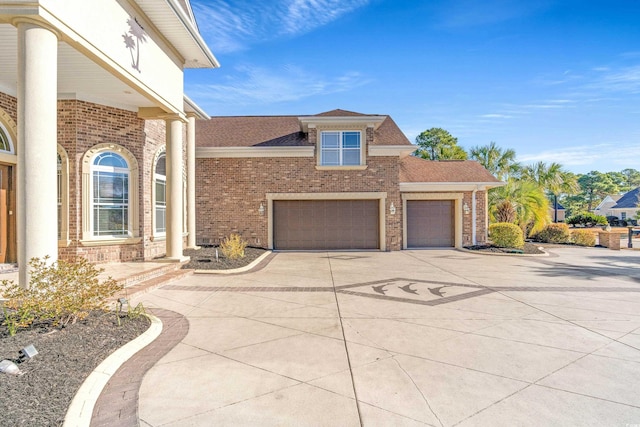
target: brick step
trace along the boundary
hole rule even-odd
[[[126,288],[133,286],[140,282],[146,281],[152,279],[156,277],[162,276],[170,272],[178,270],[182,267],[183,263],[167,263],[167,264],[154,269],[149,270],[136,274],[119,279],[117,281],[119,284]]]
[[[172,270],[164,270],[163,274],[157,275],[157,274],[126,286],[116,297],[117,298],[124,297],[128,299],[151,291],[168,283],[175,281],[193,274],[195,270],[187,269],[178,269],[182,264],[176,264],[176,267]]]

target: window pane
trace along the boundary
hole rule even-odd
[[[164,207],[156,206],[155,214],[156,216],[156,224],[155,222],[156,233],[162,233],[166,232],[166,207]]]
[[[94,234],[98,236],[120,236],[128,234],[128,208],[124,205],[109,205],[105,206],[94,206]]]
[[[349,150],[343,150],[343,165],[360,165],[360,150],[347,149]]]
[[[157,180],[155,189],[156,191],[156,205],[163,204],[161,205],[166,205],[166,183],[165,181]]]
[[[321,164],[324,165],[339,165],[339,150],[322,150],[322,155]]]
[[[106,152],[96,156],[94,161],[94,165],[114,167],[123,168],[128,168],[127,164],[123,157],[113,152]]]
[[[94,171],[94,202],[99,203],[126,203],[128,200],[128,174],[98,171]]]
[[[344,132],[343,135],[343,148],[359,148],[360,146],[360,133],[358,132]]]
[[[8,138],[3,129],[0,126],[0,151],[10,151],[10,146]]]
[[[322,132],[322,148],[338,148],[339,146],[340,133],[338,132]]]
[[[162,176],[166,176],[166,156],[167,155],[164,154],[160,155],[157,161],[156,166],[155,174],[158,175]]]

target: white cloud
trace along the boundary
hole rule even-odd
[[[595,165],[603,161],[603,153],[606,153],[606,161],[613,164],[626,165],[629,163],[629,152],[634,152],[640,149],[640,143],[632,144],[625,144],[624,150],[619,149],[619,144],[611,143],[603,143],[601,144],[566,147],[555,150],[546,150],[539,153],[519,155],[517,160],[524,163],[532,163],[540,161],[547,162],[556,162],[566,166],[576,166]]]
[[[512,115],[502,114],[498,114],[492,113],[494,114],[484,114],[480,116],[481,118],[496,119],[506,119],[513,118],[513,116]]]
[[[289,37],[309,32],[319,27],[338,19],[342,16],[368,4],[370,0],[283,0],[265,1],[243,0],[193,0],[192,5],[200,31],[215,53],[223,53],[236,51],[244,49],[251,45],[281,37]]]
[[[610,70],[606,72],[603,72],[601,76],[587,87],[609,91],[620,91],[630,93],[640,93],[640,65],[637,66],[627,67],[616,70]]]
[[[187,92],[203,102],[237,106],[261,104],[270,104],[289,101],[294,101],[313,96],[345,92],[357,87],[368,84],[371,80],[357,72],[348,72],[335,77],[329,77],[319,76],[297,66],[290,65],[276,70],[248,66],[238,67],[232,77],[228,77],[225,82],[217,84],[202,84],[188,85]]]

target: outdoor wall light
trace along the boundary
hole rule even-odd
[[[19,351],[19,358],[20,362],[28,361],[34,357],[38,354],[38,352],[35,347],[32,344],[25,347]]]
[[[463,210],[465,214],[469,214],[470,213],[470,209],[467,203],[465,202],[463,205]]]
[[[395,215],[396,211],[396,207],[395,207],[393,202],[391,202],[390,206],[389,211],[391,215]]]
[[[260,207],[259,205],[258,211],[261,216],[264,215],[265,211],[265,209],[263,203],[260,203]]]

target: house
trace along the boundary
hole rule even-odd
[[[314,115],[292,116],[217,117],[201,121],[196,129],[196,178],[198,185],[196,197],[196,223],[198,244],[216,243],[231,233],[239,233],[253,246],[287,250],[366,249],[393,250],[428,247],[457,247],[487,242],[487,190],[502,184],[476,161],[427,161],[410,155],[415,149],[390,116],[335,110]]]
[[[610,209],[616,205],[618,201],[624,195],[620,194],[615,195],[607,195],[599,204],[594,210],[594,214],[604,216],[618,216]]]
[[[566,213],[566,209],[556,200],[555,202],[551,202],[551,205],[549,209],[549,213],[550,217],[553,222],[563,222],[565,221]]]
[[[0,236],[0,262],[19,262],[19,283],[28,283],[27,263],[32,257],[73,258],[81,256],[95,262],[145,260],[163,256],[170,260],[182,260],[183,245],[195,246],[194,187],[194,135],[196,118],[209,118],[183,91],[184,68],[215,68],[219,65],[200,35],[188,0],[0,0]]]
[[[624,221],[635,219],[637,214],[640,210],[640,186],[616,198],[615,204],[607,204],[605,209],[600,210],[607,213],[601,214],[601,215],[617,217],[619,220]]]

